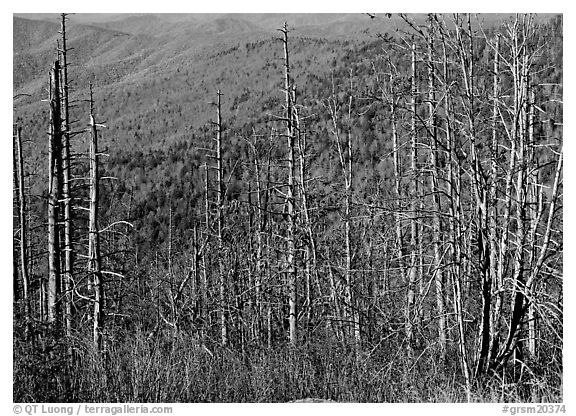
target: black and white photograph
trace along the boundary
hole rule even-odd
[[[12,153],[2,161],[12,168],[12,278],[12,306],[12,414],[174,413],[167,404],[243,403],[325,403],[331,410],[344,403],[498,403],[494,414],[565,413],[564,316],[563,13],[423,13],[294,13],[138,13],[67,13],[51,3],[52,13],[12,13]]]

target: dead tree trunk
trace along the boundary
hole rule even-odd
[[[48,201],[48,265],[49,271],[47,292],[47,321],[51,324],[56,323],[60,314],[60,287],[61,281],[60,258],[59,223],[59,203],[62,194],[61,183],[62,159],[61,154],[62,148],[60,87],[60,64],[56,60],[51,71],[50,94],[50,129],[49,152],[49,178]]]
[[[553,223],[556,213],[557,205],[557,201],[559,197],[559,187],[561,187],[563,163],[563,146],[559,152],[553,184],[548,209],[548,215],[540,248],[538,254],[529,274],[526,285],[529,289],[529,293],[531,293],[535,280],[540,273],[545,262],[546,258],[549,253],[549,246],[553,230],[552,229]],[[530,352],[535,355],[536,349],[536,343],[535,326],[529,329]],[[532,299],[529,304],[534,308],[534,299]]]
[[[352,123],[351,116],[353,100],[352,93],[350,90],[347,120],[347,133],[346,156],[340,160],[346,160],[346,164],[343,166],[345,177],[345,236],[346,258],[346,283],[348,310],[350,311],[348,315],[353,324],[354,342],[357,349],[361,347],[361,332],[358,305],[355,293],[356,289],[356,279],[354,271],[352,269],[352,256],[353,258],[351,237],[352,215],[351,210],[352,204],[353,168],[352,149]]]
[[[494,307],[491,312],[491,330],[489,344],[490,361],[494,358],[495,349],[497,349],[498,335],[500,331],[501,312],[504,293],[503,288],[503,278],[498,272],[498,231],[497,227],[499,214],[498,207],[497,191],[498,187],[498,164],[499,154],[498,131],[499,105],[500,61],[500,34],[496,39],[494,60],[493,89],[492,127],[491,172],[492,180],[489,191],[490,210],[489,214],[490,266],[490,273],[493,287],[492,291],[495,295],[495,302]]]
[[[536,249],[536,236],[538,227],[543,211],[543,188],[538,186],[539,178],[539,172],[535,172],[531,170],[527,175],[527,183],[528,191],[527,199],[528,215],[530,219],[530,228],[526,242],[529,255],[527,266],[529,271],[527,280],[528,306],[528,352],[531,359],[536,357],[537,344],[536,333],[537,328],[536,321],[536,313],[535,306],[536,302],[534,290],[534,282],[530,281],[531,274],[530,272],[534,266]],[[528,140],[527,144],[529,156],[527,158],[531,166],[537,165],[537,159],[534,149],[535,97],[535,88],[531,85],[529,94],[528,134]]]
[[[20,229],[20,272],[22,284],[22,295],[24,303],[25,339],[29,340],[31,333],[30,308],[29,289],[28,260],[28,233],[26,196],[24,192],[24,168],[22,146],[21,127],[17,125],[15,141],[16,155],[17,184],[18,192],[18,210]]]
[[[256,223],[255,227],[256,239],[255,268],[255,300],[256,328],[256,342],[261,343],[262,323],[262,319],[264,315],[263,292],[263,282],[265,265],[264,256],[264,235],[266,224],[266,199],[263,194],[267,192],[263,187],[261,174],[262,166],[257,148],[258,140],[258,135],[254,131],[254,143],[249,142],[254,158],[254,166],[256,189]]]
[[[410,241],[411,250],[410,257],[410,266],[409,270],[407,300],[405,312],[405,328],[407,344],[407,350],[409,357],[413,357],[413,350],[412,346],[413,338],[413,316],[415,304],[415,289],[417,281],[417,265],[418,227],[417,221],[418,199],[418,168],[417,164],[418,156],[417,140],[416,121],[416,96],[417,92],[416,77],[416,46],[413,42],[411,52],[411,102],[410,106],[411,114],[411,124],[410,128],[411,142],[411,165],[410,194],[412,195],[410,221],[411,232]]]
[[[444,294],[444,274],[442,262],[442,241],[443,232],[440,214],[442,211],[440,196],[441,192],[440,185],[440,170],[438,160],[438,141],[439,139],[437,126],[436,107],[435,72],[433,51],[434,45],[432,22],[431,21],[428,43],[428,127],[430,138],[430,151],[432,171],[431,189],[433,201],[433,229],[434,273],[436,296],[436,301],[438,320],[438,339],[440,348],[440,352],[442,359],[446,359],[446,343],[447,339]]]
[[[19,280],[20,278],[19,257],[19,253],[17,241],[17,236],[20,232],[21,222],[19,221],[20,217],[18,212],[15,217],[13,213],[13,224],[18,218],[18,228],[13,230],[12,258],[13,266],[13,302],[20,302]],[[18,169],[16,145],[18,124],[13,124],[13,148],[12,146],[13,153],[12,157],[13,165],[13,212],[15,208],[19,212],[20,206],[19,189]]]
[[[21,224],[19,220],[19,212],[15,217],[13,214],[13,222],[18,218],[18,229],[13,230],[12,258],[13,266],[13,302],[20,302],[19,279],[19,275],[20,271],[18,262],[19,256],[18,246],[16,238],[20,231]],[[13,148],[12,146],[13,153],[12,157],[13,165],[13,212],[15,208],[18,212],[20,208],[18,168],[16,147],[17,133],[18,125],[13,123]]]
[[[216,105],[217,111],[217,117],[216,126],[217,132],[216,136],[217,188],[216,196],[217,218],[218,261],[220,308],[220,322],[221,342],[222,346],[226,346],[228,342],[227,315],[226,311],[227,307],[226,300],[227,300],[226,281],[224,267],[224,250],[223,237],[224,217],[223,212],[224,190],[222,154],[222,135],[223,129],[221,115],[221,93],[218,89],[217,94],[217,101]]]
[[[284,49],[284,82],[286,115],[285,119],[286,125],[286,133],[288,149],[288,179],[286,196],[287,214],[287,222],[286,239],[287,243],[286,264],[286,271],[288,287],[289,315],[289,339],[291,345],[297,345],[297,271],[295,265],[295,173],[295,138],[293,122],[292,82],[290,75],[289,53],[288,46],[288,31],[287,22],[281,30],[283,36],[282,40]]]
[[[345,258],[344,273],[344,279],[345,283],[344,290],[345,299],[344,318],[346,321],[346,335],[353,334],[354,344],[358,349],[361,344],[361,335],[358,308],[355,295],[356,286],[352,263],[352,256],[353,258],[351,235],[352,181],[353,177],[352,168],[353,163],[352,156],[352,128],[351,115],[353,100],[352,94],[348,97],[347,114],[345,123],[342,122],[340,112],[341,107],[337,97],[335,86],[333,85],[332,97],[328,100],[328,109],[330,113],[332,128],[332,132],[336,141],[336,146],[342,174],[344,186],[344,213],[343,217],[344,229],[344,254]],[[336,298],[336,285],[331,283],[334,296]],[[342,131],[342,123],[345,127],[345,131]],[[340,136],[344,134],[345,138]]]
[[[476,370],[476,376],[480,375],[485,367],[488,356],[491,328],[491,307],[492,285],[489,267],[490,251],[487,232],[488,224],[487,207],[486,176],[483,171],[477,146],[475,89],[474,60],[474,40],[471,26],[470,15],[467,16],[467,30],[465,36],[459,21],[455,22],[457,40],[459,45],[458,53],[465,90],[465,111],[468,127],[468,135],[470,142],[470,153],[472,173],[471,177],[475,208],[475,234],[478,251],[478,259],[477,268],[482,280],[482,312],[479,332],[480,340]],[[471,235],[470,244],[473,239]]]
[[[390,94],[389,103],[391,118],[391,128],[393,144],[394,181],[395,186],[396,208],[396,218],[395,223],[396,241],[398,256],[398,266],[401,276],[405,276],[405,251],[403,233],[402,234],[403,216],[402,212],[403,208],[402,202],[403,196],[401,188],[400,146],[397,128],[397,100],[392,86],[393,84],[392,75],[390,76]],[[392,65],[390,65],[390,70],[392,74]]]
[[[70,127],[69,104],[69,92],[68,75],[66,25],[66,14],[61,14],[61,31],[62,47],[60,51],[61,65],[61,79],[63,127],[62,138],[62,151],[63,173],[62,191],[63,203],[64,239],[64,269],[62,275],[65,329],[67,337],[71,335],[71,307],[73,262],[72,227],[72,212],[71,208],[72,202],[70,191],[71,176],[70,161]]]
[[[99,231],[98,221],[99,187],[99,165],[97,125],[94,118],[94,105],[92,91],[92,85],[90,85],[90,127],[91,137],[89,154],[90,166],[90,195],[89,218],[89,254],[88,271],[92,278],[94,293],[93,328],[93,344],[96,351],[102,350],[102,333],[104,326],[104,300],[103,282],[101,268],[101,261]]]
[[[508,108],[511,124],[509,137],[511,141],[510,160],[511,168],[506,179],[506,211],[505,225],[506,241],[504,234],[501,241],[508,242],[508,228],[511,222],[511,204],[515,201],[516,249],[513,259],[511,312],[508,327],[508,334],[497,356],[491,364],[498,369],[505,366],[510,356],[523,348],[520,333],[523,319],[530,301],[527,297],[531,283],[531,276],[536,276],[528,269],[525,252],[528,244],[526,223],[527,217],[528,163],[528,152],[527,148],[531,133],[531,116],[530,83],[531,67],[533,63],[534,51],[538,49],[534,34],[533,17],[529,15],[520,19],[518,15],[515,21],[508,29],[510,51],[512,58],[506,62],[512,77],[513,87],[512,97],[513,101],[512,109]],[[516,193],[512,196],[512,184],[515,179]]]
[[[449,233],[452,265],[451,270],[454,314],[457,326],[460,363],[465,382],[468,401],[470,401],[470,381],[466,340],[463,318],[463,310],[461,282],[462,268],[462,228],[463,216],[460,196],[462,188],[461,184],[462,168],[460,156],[461,150],[456,145],[456,140],[453,127],[454,123],[453,117],[452,92],[450,88],[451,82],[449,78],[449,63],[444,28],[441,33],[443,56],[443,91],[445,111],[446,152],[448,156],[448,167],[447,171],[450,201],[449,208],[450,215],[449,220]]]
[[[312,286],[312,278],[318,279],[316,241],[311,220],[307,186],[307,176],[306,151],[307,147],[306,132],[301,130],[302,128],[299,115],[298,107],[294,106],[294,121],[298,139],[299,172],[300,178],[300,186],[301,206],[305,228],[308,240],[305,249],[306,298],[307,312],[307,325],[310,326],[313,311]],[[293,101],[295,105],[296,102],[296,92],[294,88]]]
[[[508,168],[507,166],[504,188],[504,204],[503,212],[501,216],[501,233],[499,241],[499,245],[497,265],[497,281],[504,284],[504,278],[506,271],[506,265],[509,254],[509,248],[511,221],[513,176],[517,168],[517,159],[516,154],[517,142],[516,138],[518,129],[515,121],[511,127],[511,131],[508,137],[510,142]],[[490,368],[496,365],[501,346],[499,333],[501,324],[499,320],[493,319],[497,326],[493,330],[495,338],[492,343],[492,349],[490,353]],[[503,300],[504,292],[500,296],[496,301],[494,316],[500,316],[503,308]],[[515,97],[512,111],[515,117],[519,110],[518,101]]]
[[[499,358],[499,366],[503,366],[511,355],[519,346],[521,321],[525,312],[527,270],[525,270],[526,214],[526,183],[527,171],[526,150],[527,128],[529,113],[528,107],[529,103],[529,64],[526,50],[524,48],[522,65],[516,60],[515,81],[515,88],[517,96],[519,115],[518,119],[519,125],[517,137],[518,141],[517,157],[518,169],[516,180],[516,252],[514,258],[513,286],[514,290],[511,306],[512,313],[507,338]]]
[[[207,162],[204,166],[204,185],[205,221],[205,225],[206,239],[205,248],[202,253],[202,275],[200,299],[201,307],[200,315],[202,320],[203,330],[208,327],[210,316],[208,312],[208,271],[207,252],[209,251],[211,230],[210,223],[209,191],[209,170]]]

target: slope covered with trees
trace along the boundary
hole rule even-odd
[[[319,24],[313,19],[300,32],[285,24],[274,34],[255,16],[161,24],[153,16],[122,21],[89,26],[14,18],[14,27],[14,185],[14,401],[288,401],[312,395],[340,401],[562,401],[562,18],[513,15],[484,25],[482,16],[402,16],[366,18],[378,31],[394,22],[399,31],[376,35],[324,36],[335,23]]]

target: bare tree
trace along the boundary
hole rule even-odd
[[[493,96],[491,128],[492,132],[491,155],[491,171],[492,179],[489,190],[490,209],[489,214],[490,266],[490,273],[493,286],[491,290],[495,295],[495,303],[491,315],[489,347],[489,351],[484,351],[484,354],[490,353],[490,359],[494,359],[495,347],[500,329],[502,304],[504,292],[503,287],[504,286],[503,277],[498,271],[498,228],[497,230],[499,210],[497,196],[499,172],[498,162],[500,153],[498,139],[499,106],[500,84],[500,34],[498,34],[495,41],[493,75]],[[479,361],[479,365],[481,372],[486,371],[487,357],[480,356]]]
[[[218,260],[219,285],[220,307],[220,319],[221,343],[224,347],[228,344],[228,340],[226,302],[227,298],[226,287],[226,281],[223,262],[224,250],[223,238],[224,216],[223,212],[224,194],[225,190],[223,176],[222,151],[222,135],[223,129],[221,113],[221,97],[222,95],[218,89],[216,107],[217,111],[216,132],[216,156],[217,190],[216,194],[217,222]]]
[[[361,343],[361,332],[358,307],[355,296],[356,287],[352,262],[353,253],[352,252],[351,230],[352,216],[351,210],[352,204],[353,185],[352,132],[352,107],[353,103],[352,88],[351,84],[348,99],[347,106],[344,110],[346,114],[343,122],[340,115],[342,105],[338,101],[335,86],[333,80],[332,91],[332,96],[327,106],[330,113],[332,128],[332,133],[335,139],[340,165],[344,182],[344,212],[343,216],[344,228],[345,264],[344,269],[345,279],[345,291],[346,319],[351,325],[356,347],[359,348]]]
[[[433,234],[432,238],[433,242],[434,260],[433,271],[435,283],[436,295],[436,302],[438,318],[438,339],[442,358],[446,359],[446,345],[447,341],[445,308],[444,301],[444,274],[442,260],[443,255],[442,248],[443,229],[441,219],[442,206],[440,197],[441,193],[440,184],[441,179],[438,159],[439,155],[438,147],[439,137],[438,133],[436,112],[437,106],[435,81],[436,81],[434,48],[435,34],[433,19],[430,16],[428,39],[428,54],[427,58],[428,76],[428,133],[430,137],[430,154],[432,171],[431,182],[431,188],[433,203],[432,217],[433,225]]]
[[[61,152],[62,148],[60,83],[60,67],[59,62],[55,61],[50,74],[50,125],[49,158],[48,219],[48,264],[49,270],[47,294],[47,318],[49,323],[54,323],[59,319],[60,307],[60,287],[61,281],[60,258],[59,225],[59,204],[62,193],[62,161]]]
[[[24,192],[24,165],[22,147],[22,138],[21,134],[22,130],[21,126],[16,126],[16,134],[14,138],[16,153],[16,166],[18,201],[18,211],[20,230],[20,243],[19,247],[20,267],[20,272],[22,284],[22,292],[24,304],[25,338],[28,339],[31,335],[31,318],[29,290],[30,284],[28,269],[28,234],[27,209],[26,196]]]
[[[467,397],[469,402],[471,389],[468,355],[466,344],[467,340],[464,325],[464,315],[461,283],[463,271],[463,250],[462,246],[463,226],[464,219],[461,199],[462,195],[462,183],[461,179],[463,173],[462,160],[463,156],[460,144],[454,131],[456,123],[453,98],[452,83],[449,77],[450,73],[449,67],[450,63],[448,54],[447,35],[444,22],[439,22],[438,26],[442,47],[442,64],[443,68],[442,85],[442,91],[445,117],[444,126],[446,139],[447,169],[447,178],[449,201],[449,233],[451,261],[451,273],[454,315],[457,326],[459,355],[460,363],[465,382]]]
[[[416,104],[417,84],[416,51],[416,44],[412,42],[411,51],[411,98],[410,109],[411,115],[410,138],[410,157],[411,163],[410,192],[412,196],[411,203],[410,227],[411,231],[410,238],[410,244],[411,248],[408,281],[407,301],[405,311],[405,327],[407,343],[407,349],[409,357],[413,357],[413,350],[412,346],[413,338],[413,317],[416,298],[415,292],[415,288],[418,278],[417,257],[418,235],[418,225],[417,221],[418,203],[417,197],[419,193],[418,186],[418,145],[416,125]]]
[[[67,335],[70,336],[72,328],[71,310],[72,294],[73,253],[72,234],[73,234],[72,203],[72,199],[70,191],[71,180],[70,147],[70,133],[71,127],[69,109],[69,97],[68,64],[67,56],[68,50],[66,32],[66,13],[61,13],[61,36],[62,46],[60,50],[61,72],[62,120],[63,124],[62,141],[62,159],[63,167],[62,172],[63,176],[62,187],[64,231],[64,269],[62,274],[65,330]]]
[[[105,304],[103,285],[103,279],[101,267],[100,238],[100,231],[98,223],[99,209],[99,184],[100,180],[99,169],[98,139],[97,124],[94,117],[94,102],[93,98],[92,85],[90,85],[90,131],[91,137],[89,154],[90,166],[90,195],[89,218],[89,232],[88,271],[91,275],[91,280],[93,284],[94,294],[93,325],[93,340],[94,348],[99,352],[102,348],[102,333],[104,326],[104,302]]]
[[[292,82],[290,74],[290,70],[288,40],[288,28],[287,23],[284,23],[284,27],[278,30],[283,34],[282,40],[284,51],[284,75],[286,136],[287,140],[288,156],[288,176],[286,196],[287,214],[287,220],[286,241],[287,245],[286,260],[286,271],[288,286],[289,314],[289,338],[292,345],[297,345],[297,271],[295,265],[295,227],[296,215],[295,204],[296,200],[295,189],[295,180],[296,176],[295,161],[295,137],[294,120],[292,96]]]

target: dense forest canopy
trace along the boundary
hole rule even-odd
[[[122,15],[103,20],[80,15],[14,16],[14,401],[284,401],[313,396],[342,401],[562,401],[563,28],[561,16],[543,15]],[[152,358],[156,366],[141,374],[141,365]]]

